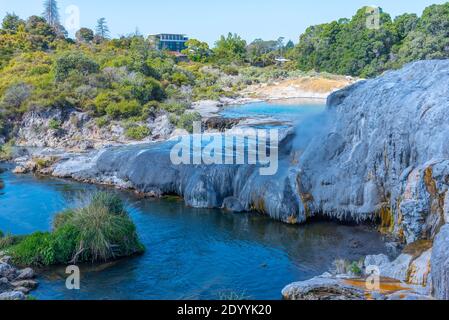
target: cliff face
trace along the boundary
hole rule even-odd
[[[408,243],[421,239],[433,239],[441,226],[446,222],[444,214],[449,208],[447,193],[449,185],[449,71],[449,61],[424,61],[410,64],[398,71],[391,71],[376,79],[358,83],[331,95],[328,100],[328,111],[332,116],[328,128],[311,142],[300,159],[302,188],[314,197],[307,206],[311,211],[332,216],[346,216],[356,220],[376,216],[381,217],[384,230],[393,233]]]

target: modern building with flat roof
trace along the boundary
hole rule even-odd
[[[157,34],[155,35],[151,35],[150,38],[153,43],[158,50],[166,50],[171,51],[180,52],[185,49],[186,49],[186,47],[185,43],[188,41],[188,37],[182,34]]]

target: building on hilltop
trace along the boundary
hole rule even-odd
[[[164,50],[176,52],[180,52],[186,48],[185,44],[189,38],[182,34],[156,34],[149,37],[150,41],[156,49],[160,50]]]

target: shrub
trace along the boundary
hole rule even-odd
[[[94,102],[97,114],[102,115],[106,113],[106,108],[111,104],[120,102],[121,98],[117,93],[108,91],[106,91],[98,94]]]
[[[44,233],[38,232],[25,237],[8,249],[8,253],[12,256],[14,263],[23,266],[43,266],[82,262],[93,262],[106,261],[143,252],[144,246],[139,242],[135,226],[126,212],[121,199],[109,194],[100,193],[95,195],[86,207],[74,210],[68,210],[57,215],[53,222],[53,231]]]
[[[91,204],[92,205],[96,207],[100,207],[102,206],[106,208],[111,214],[120,215],[126,214],[125,208],[122,200],[116,196],[112,194],[104,192],[99,192],[93,196]]]
[[[142,108],[140,104],[137,100],[133,100],[127,101],[124,100],[119,102],[110,104],[106,108],[106,113],[113,118],[117,119],[118,118],[126,118],[139,115],[141,112]]]
[[[80,52],[71,52],[62,55],[56,60],[55,73],[55,77],[57,82],[63,81],[73,72],[77,74],[86,75],[93,73],[97,73],[99,70],[99,65],[94,61]]]
[[[29,97],[31,93],[31,86],[24,83],[19,83],[9,87],[5,92],[2,101],[2,105],[3,105],[8,108],[11,108],[16,109],[22,106],[22,105]]]
[[[162,109],[170,113],[173,113],[179,115],[184,114],[187,108],[188,107],[184,104],[179,102],[166,102],[168,103],[163,103],[161,106]]]
[[[142,140],[147,137],[151,134],[151,132],[149,128],[145,126],[132,126],[126,130],[125,133],[126,137],[127,137],[134,140]]]
[[[173,83],[179,86],[186,85],[190,83],[190,80],[188,76],[184,73],[179,72],[175,72],[172,76],[172,83]]]
[[[102,128],[106,126],[109,122],[109,118],[107,116],[104,116],[100,117],[95,120],[96,124],[99,128]]]
[[[51,119],[48,124],[48,127],[53,130],[59,130],[61,126],[61,124],[59,120],[55,119]]]

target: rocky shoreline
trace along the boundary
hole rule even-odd
[[[38,287],[38,282],[34,280],[35,276],[35,272],[31,268],[19,269],[15,267],[10,264],[11,258],[4,253],[0,251],[0,300],[26,300],[30,292]]]

